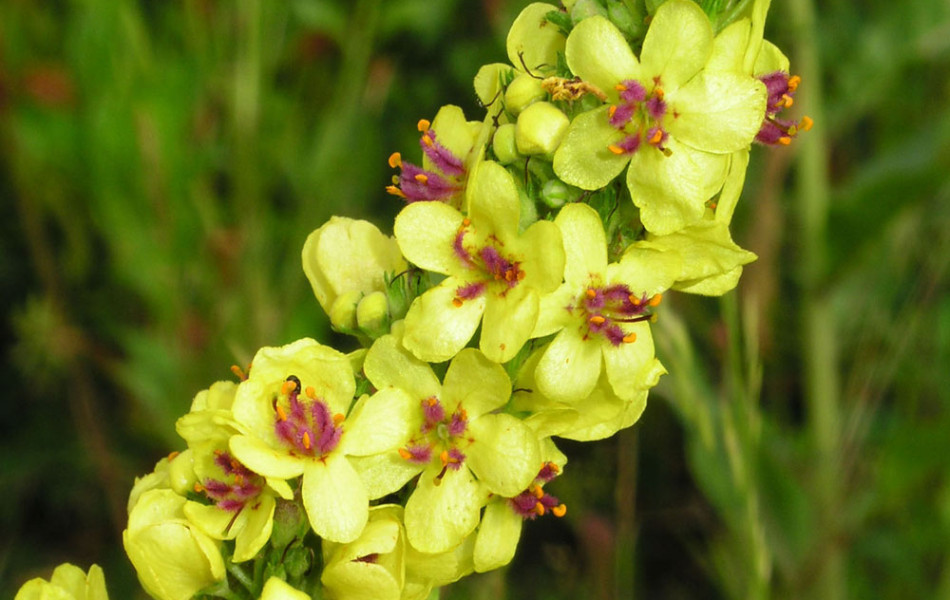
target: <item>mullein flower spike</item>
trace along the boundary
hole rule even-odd
[[[224,597],[424,600],[436,589],[470,573],[499,568],[512,560],[526,522],[569,514],[555,494],[567,460],[552,439],[591,441],[606,438],[636,423],[665,368],[655,356],[652,323],[663,316],[673,291],[719,296],[736,286],[744,265],[756,258],[733,242],[729,228],[744,183],[751,145],[787,145],[812,122],[786,118],[800,83],[780,49],[762,38],[769,0],[753,0],[718,34],[696,1],[665,0],[647,23],[620,0],[531,3],[518,15],[506,39],[508,63],[485,65],[474,78],[475,93],[487,112],[481,121],[468,121],[460,108],[449,104],[418,125],[421,160],[414,163],[393,152],[388,164],[398,171],[387,191],[406,200],[389,236],[369,222],[335,216],[308,237],[302,252],[303,269],[318,302],[337,331],[354,336],[363,348],[348,355],[311,339],[260,349],[234,382],[219,382],[199,393],[175,427],[188,446],[165,457],[131,489],[123,544],[145,590],[159,600]],[[101,571],[64,565],[48,581],[31,580],[22,587],[15,600],[50,597],[107,600]]]

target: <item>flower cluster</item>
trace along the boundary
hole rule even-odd
[[[123,543],[145,590],[160,600],[185,600],[191,597],[420,599],[467,574],[495,569],[511,562],[525,521],[567,515],[568,508],[547,490],[567,464],[554,439],[588,441],[606,438],[637,421],[665,368],[655,356],[651,325],[660,316],[669,290],[718,296],[735,287],[743,267],[756,257],[734,244],[728,229],[744,180],[751,144],[784,145],[811,124],[782,117],[800,83],[780,51],[761,36],[768,1],[757,0],[721,28],[692,0],[666,0],[641,25],[624,1],[532,3],[517,17],[507,38],[508,64],[485,65],[474,78],[475,91],[487,112],[481,121],[468,121],[459,107],[447,106],[418,124],[422,154],[418,165],[393,152],[389,162],[398,171],[387,191],[405,202],[389,237],[369,222],[335,217],[311,234],[303,249],[303,269],[335,330],[354,336],[363,348],[347,354],[308,338],[258,351],[247,371],[234,367],[238,382],[219,382],[198,394],[176,428],[188,447],[159,461],[153,472],[135,481]]]

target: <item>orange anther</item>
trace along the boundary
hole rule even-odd
[[[436,405],[438,403],[438,399],[434,396],[431,396],[425,400],[427,404],[431,407]]]
[[[287,380],[282,383],[281,388],[281,394],[285,395],[289,395],[291,393],[296,390],[297,384],[292,380]]]
[[[783,136],[778,139],[778,143],[782,145],[786,145],[786,146],[791,144],[791,137],[787,136]]]
[[[648,303],[651,307],[655,307],[659,305],[662,301],[663,296],[659,293],[657,294],[656,294],[650,299]]]
[[[658,128],[651,137],[649,141],[650,144],[657,144],[661,142],[663,137],[663,133],[662,129]]]
[[[628,300],[635,306],[639,306],[641,303],[641,299],[633,294],[628,295]]]
[[[434,143],[432,138],[427,134],[421,138],[421,140],[426,146],[432,147]]]
[[[333,415],[333,419],[334,425],[338,425],[341,423],[345,420],[345,416],[341,413],[337,413]]]
[[[308,386],[305,388],[305,392],[306,396],[312,399],[316,399],[317,398],[315,390],[313,386]]]
[[[594,315],[589,318],[589,322],[593,324],[598,325],[602,324],[607,320],[602,316],[598,315]]]
[[[167,460],[170,461],[174,460],[180,453],[179,451],[173,451],[167,456]]]
[[[547,466],[552,472],[556,474],[560,472],[560,467],[556,464],[552,462],[547,462],[545,466]]]
[[[440,459],[444,467],[448,464],[449,460],[449,458],[448,451],[444,450],[440,453]]]
[[[787,94],[783,94],[781,101],[782,103],[785,107],[790,107],[794,104],[794,100],[793,97]]]
[[[797,88],[801,81],[801,76],[795,75],[790,77],[787,84],[790,91],[794,92]]]
[[[632,332],[622,338],[623,343],[631,343],[635,342],[637,338],[637,334],[634,332]]]
[[[408,460],[412,458],[412,455],[407,449],[403,448],[399,448],[398,451],[399,454],[403,459]]]
[[[592,299],[596,297],[596,292],[593,288],[589,288],[586,290],[586,294],[588,298]]]
[[[544,505],[540,502],[537,502],[534,508],[534,510],[539,516],[543,516],[545,513],[545,509]]]
[[[608,110],[608,115],[611,119],[612,118],[616,112],[617,108],[617,106],[615,105],[611,105]]]
[[[281,421],[285,421],[287,420],[287,416],[285,411],[282,406],[278,405],[275,405],[275,409]]]
[[[415,180],[420,183],[425,184],[428,182],[428,177],[426,174],[420,173],[414,176]]]
[[[239,486],[243,485],[244,481],[244,476],[240,474],[236,474],[238,475],[235,475],[235,483]]]
[[[463,217],[462,226],[464,227],[468,227],[471,223],[471,222],[469,218],[465,217],[464,219]]]
[[[430,127],[431,124],[429,120],[425,119],[420,119],[417,124],[418,131],[423,132],[427,131]]]
[[[663,100],[665,96],[665,92],[664,91],[661,87],[657,86],[654,89],[653,93],[661,100]]]
[[[305,431],[303,434],[302,441],[304,448],[308,450],[311,448],[311,442],[310,438],[309,433]]]
[[[807,116],[803,116],[799,124],[799,129],[802,131],[809,131],[812,127],[814,123],[813,119]]]
[[[622,155],[624,152],[624,150],[618,146],[612,144],[607,146],[608,150],[616,155]]]
[[[385,191],[390,194],[403,198],[407,198],[405,194],[401,189],[394,185],[389,185],[391,186],[386,186]]]
[[[202,493],[204,490],[203,486],[199,483],[195,481],[193,488],[196,493]]]
[[[388,159],[388,163],[391,168],[396,168],[402,166],[401,158],[401,154],[398,152],[393,152]]]
[[[626,91],[627,87],[623,84],[619,83],[614,86],[615,91],[621,92]]]
[[[535,497],[539,499],[543,498],[544,494],[543,490],[540,485],[536,485],[532,486],[531,491]]]
[[[452,299],[452,303],[455,307],[460,308],[463,304],[463,300],[457,297]]]
[[[526,276],[526,273],[523,271],[518,271],[517,280],[519,281],[523,280]]]
[[[232,365],[230,368],[231,372],[240,380],[243,381],[247,379],[247,375],[245,373],[240,367],[236,365]]]
[[[551,511],[556,517],[563,517],[566,513],[566,504],[561,504],[552,508]]]

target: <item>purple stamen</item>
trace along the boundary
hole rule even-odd
[[[474,263],[471,255],[465,248],[463,242],[468,229],[464,226],[460,227],[453,242],[453,249],[455,253],[467,268],[476,268]]]
[[[458,287],[456,290],[456,298],[460,301],[470,300],[479,297],[484,292],[485,286],[485,282],[476,282]]]
[[[453,470],[458,471],[461,467],[466,457],[464,453],[457,448],[454,447],[448,450],[448,459],[447,466]]]
[[[619,96],[625,103],[641,102],[646,99],[646,91],[643,85],[636,80],[623,80],[620,84],[624,89],[621,90]]]
[[[467,414],[463,409],[459,408],[452,414],[451,419],[448,425],[448,432],[451,437],[458,437],[463,435],[467,428]]]
[[[646,107],[649,114],[654,120],[660,120],[666,113],[667,106],[664,100],[662,100],[658,95],[652,95],[646,102]]]
[[[445,418],[445,409],[435,396],[421,400],[424,418],[424,422],[421,429],[424,434],[430,431]]]
[[[420,145],[423,151],[439,171],[448,176],[463,177],[466,173],[463,162],[442,145],[435,140],[436,136],[435,132],[430,129],[420,138]]]
[[[426,201],[441,201],[446,200],[461,190],[460,186],[431,171],[427,171],[411,163],[402,162],[402,170],[398,179],[399,187],[405,196],[407,202]]]
[[[609,123],[614,127],[622,130],[627,123],[631,120],[635,113],[637,108],[637,104],[626,103],[628,104],[618,104],[610,115]]]

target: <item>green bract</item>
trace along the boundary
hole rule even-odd
[[[400,248],[406,258],[423,269],[448,275],[439,285],[423,294],[412,303],[405,320],[404,345],[422,360],[437,362],[448,360],[466,345],[482,321],[480,348],[493,361],[504,362],[512,358],[529,338],[538,315],[539,296],[555,289],[562,279],[564,255],[559,232],[552,222],[538,221],[519,234],[520,203],[518,191],[508,171],[496,163],[485,160],[471,177],[466,193],[470,209],[467,217],[449,205],[433,202],[416,202],[405,207],[396,218],[395,235]]]
[[[92,565],[89,570],[88,575],[75,565],[66,563],[56,567],[49,581],[38,578],[27,581],[19,590],[13,600],[108,600],[108,596],[103,571],[98,565]]]
[[[641,221],[649,231],[660,234],[674,232],[702,218],[706,202],[721,188],[728,166],[729,154],[749,147],[764,118],[766,91],[763,83],[739,71],[703,69],[714,52],[712,25],[697,4],[688,0],[670,0],[659,8],[646,35],[639,61],[620,32],[608,19],[596,16],[584,20],[574,28],[566,43],[566,61],[576,75],[604,91],[612,104],[576,116],[553,160],[555,172],[564,181],[585,189],[599,189],[619,175],[628,164],[626,182],[634,202],[641,210]]]
[[[465,349],[452,360],[441,385],[431,368],[408,353],[394,336],[384,336],[375,342],[367,355],[364,370],[371,383],[382,391],[388,389],[403,390],[417,408],[410,434],[404,438],[398,452],[366,461],[364,476],[386,486],[376,493],[392,492],[421,472],[405,510],[405,524],[409,541],[419,551],[433,553],[444,552],[460,544],[477,526],[481,507],[490,493],[512,496],[526,488],[537,472],[540,461],[537,437],[523,422],[510,415],[492,412],[506,405],[511,392],[510,382],[503,368],[475,349]]]
[[[150,595],[161,600],[189,600],[197,591],[225,578],[225,566],[216,542],[197,529],[186,517],[183,511],[186,499],[169,489],[153,489],[142,494],[130,512],[127,529],[123,533],[123,545],[142,585]]]

